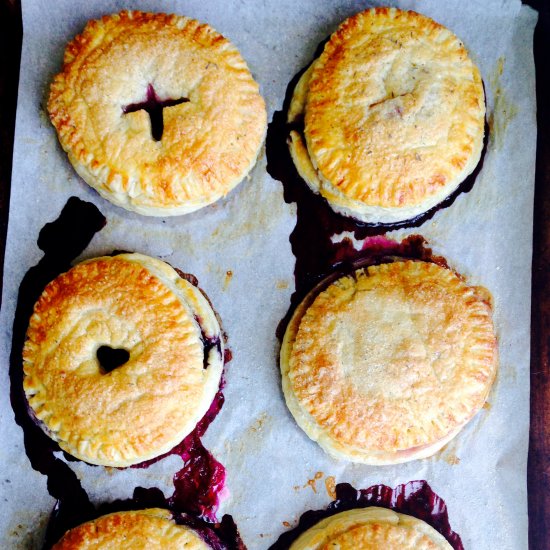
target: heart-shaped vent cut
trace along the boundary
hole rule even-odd
[[[129,359],[130,355],[128,351],[124,349],[120,349],[112,348],[109,346],[104,345],[99,348],[96,355],[102,371],[104,374],[110,372],[126,363]]]

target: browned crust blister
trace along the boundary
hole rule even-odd
[[[223,348],[219,325],[211,308],[198,289],[179,277],[172,268],[160,260],[137,254],[124,254],[119,256],[98,258],[79,264],[47,285],[36,305],[28,327],[24,351],[24,389],[32,412],[43,429],[68,453],[89,463],[116,466],[128,466],[160,455],[168,451],[190,433],[209,407],[219,386],[223,364]],[[130,352],[128,362],[110,372],[104,372],[96,356],[97,350],[104,345]],[[210,354],[205,368],[202,334],[220,341],[221,353]]]
[[[375,8],[357,14],[345,20],[331,37],[319,58],[315,61],[296,89],[289,118],[304,117],[305,127],[303,138],[294,131],[291,137],[291,151],[299,171],[313,190],[325,197],[336,211],[370,222],[394,222],[409,219],[427,211],[448,196],[474,169],[480,158],[483,145],[485,105],[483,86],[479,72],[459,39],[449,30],[424,15],[390,8]]]
[[[360,270],[339,279],[297,309],[287,329],[281,352],[283,387],[288,406],[301,427],[328,452],[336,457],[373,464],[398,463],[431,455],[457,434],[484,404],[494,379],[497,367],[497,344],[486,290],[468,285],[452,271],[428,262],[412,261],[397,261]]]
[[[52,550],[79,550],[122,549],[143,550],[156,548],[170,550],[206,550],[210,547],[191,529],[185,526],[176,524],[168,510],[155,508],[136,511],[118,512],[102,516],[95,520],[84,523],[70,530],[54,545]]]
[[[255,162],[266,131],[266,112],[264,102],[245,62],[234,45],[208,25],[186,17],[135,11],[125,11],[88,22],[83,32],[67,45],[62,72],[56,76],[51,86],[48,109],[62,146],[77,172],[103,196],[117,205],[147,215],[177,215],[195,210],[213,202],[226,194],[246,176]],[[188,102],[163,109],[164,132],[161,141],[152,140],[149,117],[145,110],[123,114],[125,106],[143,101],[149,84],[153,85],[159,96],[168,99],[189,98]]]

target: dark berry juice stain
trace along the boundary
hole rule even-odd
[[[201,441],[202,436],[223,405],[224,399],[221,388],[206,415],[199,423],[196,428],[174,451],[184,460],[184,467],[176,473],[174,477],[175,492],[170,499],[172,509],[189,511],[200,517],[215,521],[215,514],[225,487],[226,471],[222,464],[215,459],[210,452],[206,450]]]
[[[484,145],[480,161],[471,175],[467,177],[453,193],[439,204],[424,214],[412,219],[392,224],[369,224],[335,213],[324,198],[312,192],[299,175],[290,155],[287,141],[291,130],[303,131],[303,123],[287,124],[287,115],[294,88],[306,69],[302,69],[292,80],[288,86],[282,110],[275,112],[268,129],[266,141],[267,170],[272,177],[282,182],[284,190],[284,198],[287,203],[297,203],[297,223],[290,237],[293,254],[296,258],[295,272],[296,290],[293,301],[308,292],[323,274],[329,273],[336,264],[354,256],[355,252],[349,239],[334,244],[330,238],[343,232],[349,232],[358,240],[382,235],[391,230],[406,227],[417,227],[433,217],[436,212],[451,205],[459,194],[469,192],[482,168],[488,140],[488,128],[486,124]],[[326,40],[317,49],[314,60],[321,54]]]
[[[38,247],[45,252],[43,258],[26,273],[20,286],[13,328],[13,336],[10,360],[11,402],[16,422],[23,428],[25,450],[33,468],[46,476],[49,494],[57,500],[56,515],[62,525],[76,525],[93,514],[94,508],[76,475],[64,461],[55,457],[54,453],[60,451],[58,445],[46,435],[36,423],[29,411],[23,388],[23,378],[22,355],[27,327],[35,304],[46,285],[61,273],[70,269],[72,260],[84,250],[96,232],[107,223],[104,217],[94,205],[72,197],[63,209],[58,219],[45,225],[39,234]]]
[[[217,354],[221,356],[222,352],[221,341],[219,337],[212,338],[207,336],[202,328],[202,324],[201,319],[195,316],[195,320],[201,328],[201,339],[203,346],[203,367],[205,370],[208,368],[210,355],[213,349]],[[230,362],[225,360],[224,356],[224,362]],[[209,302],[211,306],[213,305]]]
[[[224,397],[222,392],[224,383],[223,378],[219,389],[208,411],[195,428],[184,440],[171,450],[163,455],[136,465],[132,468],[146,468],[170,455],[176,455],[181,457],[184,463],[183,467],[175,474],[173,479],[175,490],[173,494],[167,501],[168,507],[173,510],[182,510],[206,519],[212,522],[216,522],[216,513],[225,485],[226,474],[225,469],[202,444],[201,438],[224,404]]]
[[[57,501],[47,528],[44,549],[49,548],[70,528],[110,512],[151,507],[169,508],[177,522],[193,527],[216,550],[244,549],[243,544],[231,516],[225,515],[219,523],[216,519],[216,512],[225,483],[225,469],[202,445],[201,438],[223,405],[223,380],[210,408],[193,432],[172,450],[161,457],[135,466],[144,468],[170,454],[177,454],[184,462],[183,467],[174,474],[174,493],[167,499],[159,489],[136,488],[132,499],[104,504],[95,508],[73,470],[54,454],[61,452],[59,446],[43,432],[29,409],[23,389],[22,353],[28,324],[35,304],[47,284],[71,267],[71,262],[82,253],[96,233],[104,227],[106,219],[93,204],[71,196],[57,220],[45,225],[39,233],[38,246],[45,254],[37,265],[29,269],[20,286],[13,330],[13,336],[10,360],[11,402],[16,423],[23,429],[25,449],[32,467],[47,477],[48,492]],[[121,364],[123,350],[110,350],[97,351],[104,369],[115,368]],[[211,354],[214,348],[221,354],[220,339],[209,339],[203,335],[204,354]],[[230,361],[231,353],[226,349],[224,364]],[[78,460],[64,452],[65,459],[72,461]],[[197,284],[196,278],[192,278],[193,284]]]
[[[277,337],[282,340],[287,326],[296,308],[308,294],[313,298],[340,277],[352,273],[356,270],[370,266],[401,260],[413,260],[431,262],[446,268],[450,268],[445,259],[434,254],[424,238],[419,235],[411,235],[399,242],[388,238],[383,235],[377,235],[364,238],[361,250],[357,250],[348,238],[338,243],[332,243],[330,249],[327,248],[326,262],[317,266],[318,272],[310,271],[299,279],[297,266],[295,270],[296,290],[292,296],[289,310],[278,326],[276,332]],[[297,255],[296,266],[303,257]]]
[[[152,84],[148,84],[147,93],[145,101],[128,105],[123,108],[123,113],[126,114],[142,110],[146,111],[150,117],[152,138],[156,141],[161,141],[164,129],[163,112],[163,108],[174,106],[182,103],[189,102],[189,98],[171,99],[161,100],[157,94]]]
[[[454,550],[464,550],[460,536],[451,529],[446,504],[431,488],[426,480],[418,480],[399,485],[393,489],[385,485],[375,485],[365,489],[357,490],[347,483],[341,483],[336,486],[336,499],[325,510],[309,511],[302,515],[297,526],[293,529],[281,535],[269,550],[287,550],[294,541],[303,533],[325,518],[330,517],[344,511],[375,506],[390,509],[400,513],[410,515],[427,523],[445,537]]]
[[[147,488],[137,487],[134,491],[131,499],[117,500],[99,505],[90,516],[84,520],[88,521],[109,514],[117,512],[139,510],[153,508],[160,508],[169,509],[175,522],[191,528],[214,550],[246,550],[234,521],[230,515],[224,515],[220,522],[213,523],[189,513],[172,508],[161,490],[157,488]],[[59,539],[66,529],[50,536],[50,528],[58,523],[57,514],[59,510],[59,503],[57,503],[52,514],[47,537],[49,541],[43,548],[49,548]]]

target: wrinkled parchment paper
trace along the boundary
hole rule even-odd
[[[456,270],[493,292],[502,366],[488,404],[455,440],[433,458],[393,467],[371,467],[332,460],[298,428],[285,406],[280,387],[276,327],[287,310],[293,287],[294,258],[287,238],[295,225],[295,207],[283,201],[282,185],[266,174],[264,153],[249,178],[223,201],[188,216],[166,219],[144,218],[110,205],[80,180],[66,159],[44,110],[49,82],[60,69],[65,43],[81,30],[88,19],[126,8],[182,13],[209,23],[237,44],[261,87],[270,114],[281,107],[288,82],[312,57],[315,47],[346,17],[372,4],[347,0],[261,2],[250,0],[117,1],[23,0],[24,29],[9,224],[1,318],[0,438],[0,547],[5,548],[39,548],[53,501],[46,490],[46,478],[31,468],[24,451],[22,433],[14,421],[9,401],[8,365],[15,301],[22,276],[43,255],[35,244],[41,226],[55,219],[71,194],[97,204],[109,223],[93,240],[83,257],[88,258],[122,248],[157,256],[198,277],[222,317],[234,358],[227,369],[226,405],[205,436],[205,444],[227,468],[230,494],[219,513],[232,513],[250,550],[266,548],[307,509],[323,507],[331,500],[327,486],[344,480],[362,488],[376,483],[397,484],[413,479],[426,479],[446,501],[452,525],[468,549],[527,549],[526,465],[528,441],[530,307],[532,210],[536,137],[534,69],[531,39],[537,14],[516,0],[405,1],[388,3],[420,11],[449,27],[466,43],[485,80],[492,133],[483,170],[472,191],[419,228],[394,234],[422,233]],[[171,493],[171,478],[182,462],[171,456],[145,470],[112,470],[71,463],[94,502],[130,497],[134,486],[158,486]]]

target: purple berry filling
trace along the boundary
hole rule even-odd
[[[179,99],[170,99],[162,100],[157,94],[152,84],[149,84],[147,89],[146,98],[143,102],[130,104],[123,108],[123,114],[126,114],[142,110],[146,111],[150,118],[152,138],[156,141],[161,141],[164,129],[163,112],[163,108],[172,106],[191,101],[187,98],[183,97]]]

